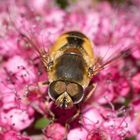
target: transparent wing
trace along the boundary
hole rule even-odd
[[[133,53],[138,49],[136,47],[132,48],[128,47],[116,48],[107,47],[103,48],[97,49],[98,53],[96,51],[96,60],[95,64],[93,68],[93,71],[94,75],[95,75],[101,71],[102,70],[108,67],[109,64],[114,63],[118,60],[123,58],[127,56],[131,50],[132,54]]]
[[[15,31],[19,34],[19,40],[18,38],[19,43],[22,39],[26,45],[27,46],[33,48],[33,50],[34,50],[39,54],[39,58],[40,58],[45,68],[48,69],[48,60],[49,60],[47,51],[46,50],[47,46],[46,48],[45,46],[42,39],[40,39],[38,34],[40,33],[36,30],[38,29],[30,26],[26,26],[26,24],[29,24],[24,22],[24,21],[28,21],[23,18],[27,18],[22,16],[23,20],[23,23],[21,19],[20,25],[20,27],[18,23],[16,23],[16,16],[14,15],[14,11],[11,11],[8,7],[7,12],[9,15],[9,19],[11,24]],[[32,25],[31,22],[30,25]]]

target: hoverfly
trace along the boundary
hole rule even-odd
[[[90,98],[96,88],[96,84],[89,85],[90,82],[93,76],[100,72],[104,67],[121,56],[121,54],[119,54],[113,58],[101,65],[96,59],[95,54],[94,56],[93,46],[90,40],[87,36],[82,33],[78,31],[71,31],[64,33],[58,37],[58,38],[52,47],[47,51],[46,51],[44,47],[39,49],[35,40],[34,41],[34,36],[29,36],[24,34],[19,31],[18,31],[22,37],[26,39],[29,43],[38,53],[41,61],[48,75],[48,81],[43,82],[39,82],[41,87],[41,85],[46,86],[47,89],[48,87],[48,94],[51,100],[53,100],[57,107],[59,107],[63,109],[69,109],[76,105],[80,104],[80,103],[84,102]],[[78,116],[80,112],[79,108],[78,110],[72,119],[72,120]],[[85,90],[89,88],[89,93],[85,94]]]

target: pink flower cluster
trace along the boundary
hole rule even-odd
[[[0,1],[0,106],[0,139],[3,140],[27,140],[40,138],[47,140],[63,140],[67,133],[67,140],[123,140],[126,138],[135,137],[136,140],[140,140],[140,63],[140,24],[139,22],[140,16],[139,12],[140,4],[139,0],[132,1],[131,5],[125,3],[122,5],[112,5],[108,2],[94,2],[91,0],[83,1],[85,0],[78,0],[75,2],[69,2],[68,6],[65,10],[59,8],[55,1],[43,0],[38,1],[36,0],[27,1],[21,0],[9,0],[5,1]],[[49,99],[47,93],[47,87],[39,88],[36,83],[47,80],[47,74],[42,66],[36,51],[27,40],[20,36],[20,32],[28,35],[31,33],[31,40],[34,40],[38,48],[43,46],[47,51],[61,33],[72,30],[77,30],[84,33],[90,38],[94,45],[94,51],[101,64],[106,62],[119,54],[121,56],[110,64],[96,76],[95,75],[91,81],[97,83],[97,88],[92,97],[85,103],[81,105],[81,114],[74,122],[70,123],[69,131],[66,132],[65,125],[65,121],[72,116],[76,111],[76,107],[69,110],[64,110],[57,108]],[[54,113],[56,117],[54,122],[47,125],[36,134],[35,128],[32,130],[37,120],[44,116],[51,121],[49,113],[49,109]]]

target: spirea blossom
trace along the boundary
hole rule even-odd
[[[39,139],[50,140],[62,140],[66,138],[69,140],[123,140],[127,138],[135,137],[138,140],[140,139],[140,101],[139,97],[140,87],[140,24],[139,22],[140,16],[139,12],[140,4],[139,0],[131,1],[131,4],[126,2],[120,5],[112,4],[107,1],[96,2],[91,0],[83,1],[85,0],[69,1],[66,9],[61,9],[58,5],[56,1],[40,0],[41,1],[33,0],[29,1],[19,0],[8,0],[6,1],[0,1],[0,106],[0,139],[5,140],[31,140]],[[44,69],[40,60],[39,55],[36,50],[42,47],[44,47],[46,51],[51,47],[59,35],[65,32],[73,30],[77,30],[87,35],[93,44],[93,49],[95,53],[95,57],[101,65],[116,57],[116,58],[113,62],[109,64],[95,76],[91,79],[91,83],[96,83],[97,87],[91,98],[84,103],[80,104],[81,113],[75,120],[68,125],[67,129],[65,127],[67,120],[73,116],[77,110],[76,105],[71,109],[65,110],[56,107],[47,94],[47,86],[39,86],[40,82],[48,80],[47,73]],[[21,33],[25,34],[36,44],[37,48],[34,48],[30,42]]]

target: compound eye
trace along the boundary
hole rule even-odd
[[[55,81],[51,83],[48,88],[48,92],[50,96],[53,100],[57,99],[57,97],[61,94],[66,91],[66,86],[65,82],[61,81]]]
[[[76,83],[69,83],[67,86],[67,92],[71,97],[74,103],[75,104],[79,103],[83,98],[84,94],[83,91],[83,87],[80,85]]]
[[[65,93],[66,88],[66,84],[65,83],[61,81],[57,81],[54,85],[54,89],[56,93],[57,92],[59,94],[63,93],[64,91]]]
[[[67,86],[67,92],[72,96],[74,96],[78,94],[80,89],[79,90],[78,84],[74,83],[69,83]]]

